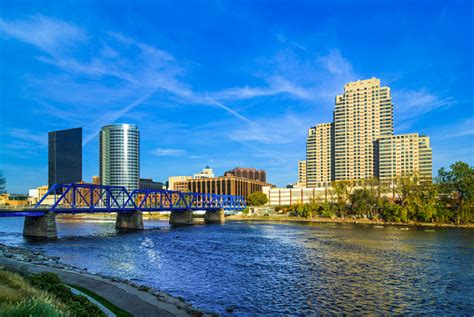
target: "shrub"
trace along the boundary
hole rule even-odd
[[[262,192],[255,192],[251,194],[250,194],[247,199],[247,203],[251,206],[260,206],[265,204],[268,202],[268,198],[266,194]]]
[[[50,293],[63,303],[64,303],[68,311],[73,315],[78,317],[97,316],[105,316],[105,314],[95,305],[82,295],[73,294],[70,288],[61,283],[60,279],[55,273],[44,272],[39,274],[31,276],[30,279],[31,283],[38,288],[46,291]]]

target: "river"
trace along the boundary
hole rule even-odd
[[[221,225],[197,225],[186,227],[170,227],[166,221],[146,220],[144,232],[116,233],[113,219],[78,220],[68,217],[58,220],[58,241],[32,242],[21,238],[22,218],[0,219],[0,242],[40,250],[51,256],[58,256],[65,263],[86,269],[90,272],[125,278],[182,297],[199,309],[227,315],[277,315],[352,314],[405,314],[474,315],[474,230],[470,229],[356,225],[348,224],[321,224],[231,221]]]

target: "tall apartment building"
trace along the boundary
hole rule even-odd
[[[233,169],[224,173],[225,176],[232,176],[241,177],[253,180],[257,180],[262,182],[266,182],[266,171],[264,170],[258,170],[254,168],[245,168],[237,167]]]
[[[406,134],[381,137],[376,144],[376,155],[378,159],[376,166],[376,174],[383,183],[391,183],[398,178],[405,176],[416,176],[422,181],[432,182],[432,152],[429,137],[425,136],[419,136],[418,133]]]
[[[315,126],[308,130],[306,157],[306,187],[311,188],[330,186],[333,178],[333,143],[334,125],[331,123],[323,123]]]
[[[346,84],[342,95],[336,96],[334,115],[334,122],[321,124],[309,129],[307,141],[307,160],[306,164],[307,174],[307,187],[312,188],[329,186],[332,180],[357,180],[378,177],[385,182],[392,181],[401,175],[417,175],[424,180],[431,181],[432,165],[432,154],[429,137],[425,136],[420,136],[416,133],[400,135],[393,135],[393,107],[389,87],[380,87],[380,79],[372,78],[367,80],[360,80]]]
[[[124,186],[129,192],[139,188],[139,177],[140,173],[139,154],[139,130],[136,125],[128,124],[114,124],[105,126],[100,131],[100,155],[99,159],[100,169],[100,178],[102,185]]]
[[[361,80],[344,85],[344,94],[336,96],[336,103],[334,113],[334,180],[348,180],[370,178],[376,174],[375,169],[374,142],[381,137],[393,135],[393,106],[390,94],[390,88],[380,86],[380,79],[373,78],[366,80]]]
[[[298,162],[298,176],[297,187],[302,188],[306,188],[306,160],[301,160],[299,161]]]
[[[79,182],[82,180],[82,128],[76,128],[64,130],[48,132],[48,186],[50,187],[56,183],[60,183],[65,184]]]

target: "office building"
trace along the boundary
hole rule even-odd
[[[306,187],[311,188],[315,188],[329,186],[331,186],[333,166],[332,162],[333,144],[333,123],[323,123],[315,126],[308,130],[306,158]]]
[[[207,166],[199,173],[194,174],[193,177],[194,179],[207,178],[211,178],[215,177],[215,176],[212,169],[208,166]]]
[[[415,176],[421,181],[432,182],[432,154],[429,137],[423,136],[419,136],[417,133],[388,136],[380,138],[376,143],[376,155],[378,158],[376,165],[376,173],[381,182],[388,183],[392,183],[398,178],[409,176]]]
[[[237,167],[233,169],[224,173],[224,176],[230,176],[241,177],[253,180],[257,180],[262,182],[266,182],[266,171],[264,170],[258,170],[254,168],[245,168]]]
[[[162,190],[163,188],[163,183],[154,181],[151,178],[149,179],[140,178],[139,183],[139,189],[148,190]]]
[[[315,200],[321,202],[328,201],[332,201],[333,197],[331,190],[332,189],[319,187],[320,188],[280,188],[268,186],[263,186],[262,192],[266,194],[268,199],[268,205],[273,206],[287,206],[299,203],[310,203]]]
[[[93,176],[92,179],[92,184],[96,185],[100,185],[101,184],[100,177],[101,176]]]
[[[262,191],[263,186],[273,186],[268,183],[241,177],[229,176],[222,176],[224,177],[192,179],[187,180],[187,191],[193,192],[204,193],[224,194],[231,195],[237,195],[242,196],[246,199],[251,193],[255,192]]]
[[[105,126],[101,129],[100,136],[100,156],[99,160],[100,170],[100,178],[102,185],[124,186],[129,192],[139,188],[140,163],[139,140],[140,136],[138,126],[130,124],[114,124]]]
[[[33,189],[29,189],[28,200],[30,204],[35,204],[47,193],[49,189],[48,185],[44,185]]]
[[[306,175],[307,171],[306,166],[306,160],[302,160],[298,161],[298,180],[295,187],[304,188],[306,187]]]
[[[336,96],[336,103],[334,113],[334,157],[335,169],[334,180],[348,180],[372,178],[375,174],[374,142],[381,137],[393,135],[393,106],[389,87],[380,87],[380,79],[372,78],[367,80],[360,80],[346,84],[344,87],[344,94]]]
[[[65,130],[53,131],[48,133],[48,185],[50,188],[53,184],[58,183],[66,184],[78,182],[82,180],[82,128],[74,128]]]
[[[28,199],[28,195],[22,194],[16,194],[2,193],[4,194],[0,194],[0,206],[19,207],[28,205],[29,201]]]
[[[188,191],[188,188],[187,181],[193,178],[190,176],[172,176],[168,178],[168,190],[183,191]]]

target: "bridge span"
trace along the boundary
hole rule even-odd
[[[205,211],[204,219],[206,223],[219,222],[224,222],[224,212],[228,210],[243,210],[246,206],[245,199],[241,196],[201,193],[184,192],[167,190],[137,189],[130,192],[123,186],[110,186],[89,184],[74,183],[70,184],[54,184],[33,208],[13,209],[0,209],[0,217],[25,217],[23,235],[28,237],[57,238],[56,219],[56,214],[117,213],[116,228],[120,229],[143,230],[143,212],[157,212],[170,211],[169,223],[175,225],[193,224],[193,211]]]

